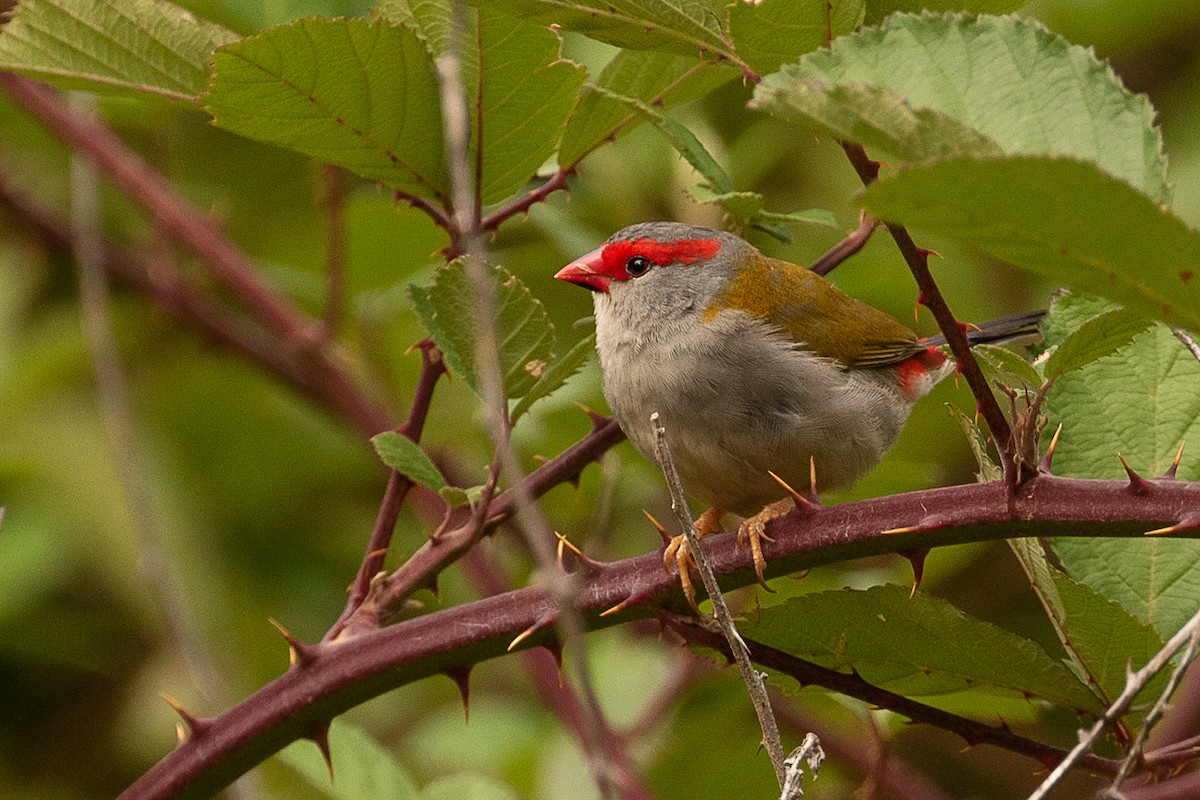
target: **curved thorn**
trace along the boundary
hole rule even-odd
[[[328,770],[330,781],[332,783],[334,779],[334,770],[332,760],[329,739],[330,722],[324,722],[310,729],[301,737],[313,742],[317,746],[320,751]]]
[[[564,535],[556,531],[552,531],[558,540],[558,561],[559,567],[565,571],[563,560],[564,549],[568,550],[574,554],[583,564],[590,568],[597,568],[603,565],[601,563],[587,556]]]
[[[1051,469],[1052,460],[1059,442],[1063,426],[1061,422],[1057,428],[1038,467],[1039,472],[1045,474],[1052,474]]]
[[[558,616],[556,612],[547,612],[540,617],[529,627],[516,636],[505,649],[510,653],[520,644],[536,633],[554,624],[557,620]]]
[[[198,736],[206,732],[212,725],[211,721],[198,717],[187,711],[179,701],[164,692],[158,694],[181,718],[182,724],[177,727],[178,738],[181,743],[189,738]]]
[[[1176,480],[1177,471],[1181,461],[1186,441],[1182,441],[1180,445],[1171,465],[1159,478],[1161,480]]]
[[[295,637],[281,624],[273,618],[268,618],[269,623],[277,629],[289,646],[289,663],[291,667],[302,668],[307,666],[315,661],[319,654],[319,645],[312,645],[301,641]]]
[[[445,673],[455,684],[458,689],[464,710],[464,722],[469,724],[469,681],[472,668],[473,665],[450,667]]]
[[[1125,470],[1129,479],[1128,491],[1135,494],[1142,494],[1147,493],[1153,490],[1153,484],[1148,481],[1135,472],[1124,457],[1119,452],[1117,456]]]
[[[641,590],[630,595],[619,603],[600,613],[599,616],[603,617],[618,613],[632,606],[646,603],[652,596],[650,592],[646,590]]]
[[[1200,514],[1186,515],[1177,522],[1169,526],[1148,531],[1146,531],[1144,535],[1150,536],[1177,533],[1200,528]]]
[[[672,538],[663,525],[648,511],[643,508],[643,513],[659,534],[665,544],[671,544]]]
[[[774,479],[781,487],[785,489],[790,497],[795,503],[797,507],[803,507],[811,509],[815,509],[819,507],[811,500],[797,491],[773,471],[768,470],[768,475]]]
[[[905,549],[897,552],[909,561],[913,572],[913,582],[909,597],[911,599],[917,591],[923,577],[925,560],[929,552],[928,548],[919,548],[915,549]]]

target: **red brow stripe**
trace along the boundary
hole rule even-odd
[[[601,257],[604,265],[604,271],[616,280],[628,280],[630,276],[626,270],[627,261],[636,256],[641,256],[660,266],[675,263],[689,264],[716,256],[720,249],[720,242],[715,239],[687,239],[665,242],[644,238],[633,241],[619,241],[608,245],[603,249]]]

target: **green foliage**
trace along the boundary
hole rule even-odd
[[[631,49],[650,49],[695,57],[707,53],[720,56],[732,57],[733,53],[710,3],[705,0],[677,0],[671,3],[656,2],[652,0],[504,0],[490,0],[487,5],[517,16],[526,21],[546,25],[552,24],[581,33],[619,47]]]
[[[1052,352],[1043,369],[1046,379],[1054,379],[1119,350],[1150,326],[1150,320],[1143,315],[1128,309],[1119,309],[1103,313],[1088,320],[1070,333]]]
[[[880,585],[864,591],[843,590],[810,594],[762,611],[756,620],[742,629],[754,640],[844,673],[852,669],[871,684],[913,697],[934,697],[968,691],[1003,692],[1042,699],[1077,711],[1095,713],[1101,708],[1099,699],[1061,663],[1051,658],[1034,643],[989,624],[967,616],[945,601],[920,592],[910,598],[908,590],[896,585]]]
[[[434,491],[441,491],[448,484],[438,468],[419,446],[411,439],[399,433],[389,431],[377,435],[370,440],[380,458],[388,467],[405,475],[414,481]]]
[[[1153,123],[1153,110],[1145,98],[1126,91],[1109,67],[1085,49],[1071,44],[1035,23],[1007,17],[893,15],[883,26],[837,40],[831,49],[815,52],[767,79],[756,89],[754,104],[830,131],[834,135],[876,146],[907,162],[954,155],[1051,154],[1089,159],[1147,194],[1157,204],[1169,200],[1161,135]],[[896,69],[898,63],[915,65],[909,69]]]
[[[783,64],[795,60],[798,56],[826,45],[830,39],[852,31],[863,20],[866,4],[864,0],[762,0],[756,3],[739,2],[728,5],[728,33],[738,52],[752,68],[763,74],[777,70]]]
[[[526,183],[534,173],[554,152],[585,75],[583,68],[560,60],[558,36],[552,31],[529,25],[514,18],[489,9],[481,9],[479,13],[477,61],[468,94],[473,112],[484,123],[474,125],[470,160],[477,168],[476,180],[484,205],[503,200]]]
[[[561,358],[554,357],[556,332],[542,304],[517,277],[500,267],[488,267],[488,273],[493,280],[497,299],[497,340],[506,397],[520,400],[511,413],[513,423],[536,401],[558,389],[589,358],[594,339],[590,337],[574,346]],[[477,327],[477,301],[463,261],[459,259],[438,270],[430,287],[409,286],[415,311],[442,352],[451,371],[464,378],[476,392],[480,391],[476,347],[480,332]]]
[[[1200,234],[1145,195],[1090,163],[1050,156],[1016,156],[1000,159],[961,157],[910,168],[863,191],[864,206],[881,217],[966,242],[990,254],[1079,291],[1099,294],[1175,325],[1200,331],[1200,285],[1187,265],[1200,262]],[[1047,207],[1058,211],[1047,215]]]
[[[204,102],[217,125],[248,137],[297,150],[424,197],[443,197],[449,192],[443,155],[438,93],[432,63],[423,43],[409,30],[361,20],[306,19],[257,34],[220,50],[215,56],[213,81]]]
[[[573,165],[609,139],[626,133],[633,127],[630,123],[641,117],[620,98],[627,98],[651,105],[668,107],[693,100],[717,88],[737,75],[736,70],[685,56],[651,51],[621,50],[609,61],[593,84],[584,91],[563,135],[559,158],[563,165]]]
[[[210,23],[165,0],[96,0],[87,3],[70,0],[26,0],[18,4],[0,36],[0,69],[16,71],[66,86],[103,91],[131,90],[161,95],[177,100],[195,103],[206,87],[213,50],[238,38],[236,34],[216,24]]]
[[[1163,640],[1152,627],[1134,617],[1127,609],[1051,566],[1046,559],[1039,540],[1017,539],[1009,542],[1050,620],[1067,656],[1066,662],[1079,680],[1094,688],[1106,705],[1123,691],[1128,667],[1144,663],[1162,647]],[[1142,696],[1149,703],[1161,692],[1167,676],[1160,674],[1147,687]],[[1136,722],[1145,709],[1138,709],[1131,715]]]

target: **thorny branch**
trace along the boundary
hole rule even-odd
[[[382,629],[369,629],[337,641],[304,646],[290,671],[214,720],[191,720],[193,734],[121,795],[124,800],[207,796],[292,740],[318,734],[329,720],[353,706],[397,686],[505,654],[516,634],[535,628],[520,644],[521,648],[547,644],[554,631],[536,626],[556,609],[540,588],[530,587],[410,619]],[[788,574],[823,564],[923,547],[1041,535],[1142,537],[1145,529],[1171,523],[1200,503],[1200,483],[1142,479],[1135,492],[1127,481],[1085,480],[1038,475],[1021,485],[1014,496],[1003,481],[942,488],[812,509],[770,522],[766,547],[768,576]],[[576,605],[591,630],[669,609],[685,608],[677,579],[663,572],[661,551],[595,566],[581,583]],[[985,725],[933,710],[918,719],[952,730],[969,730],[968,742],[992,742],[1055,764],[1062,752]],[[704,551],[728,590],[749,585],[757,580],[750,556],[737,549],[734,533],[706,537]],[[881,692],[863,699],[906,715],[913,701]],[[577,473],[586,461],[567,464],[561,456],[550,463],[559,479]],[[1080,764],[1112,774],[1117,763],[1087,755]],[[526,481],[532,495],[548,476],[537,471]],[[1179,530],[1179,536],[1200,536],[1195,526]],[[624,610],[601,618],[600,613],[620,603]],[[909,531],[881,537],[878,532],[903,527]],[[589,436],[593,449],[599,437]]]
[[[919,290],[919,302],[929,308],[933,314],[954,356],[957,366],[975,397],[977,407],[987,423],[999,453],[1006,480],[1015,487],[1023,476],[1017,474],[1017,466],[1013,451],[1011,429],[985,377],[971,352],[964,328],[955,318],[928,267],[929,251],[917,246],[905,227],[889,223],[887,227],[917,283]],[[843,141],[841,146],[864,185],[869,185],[877,179],[879,164],[869,158],[861,145]]]

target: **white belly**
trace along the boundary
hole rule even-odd
[[[746,516],[787,494],[767,473],[771,470],[801,492],[808,489],[810,456],[815,460],[819,491],[848,488],[870,470],[897,440],[914,401],[900,392],[890,370],[846,370],[836,362],[800,350],[780,335],[765,336],[765,324],[728,311],[712,322],[690,328],[687,336],[667,336],[655,342],[640,342],[623,331],[609,331],[598,325],[598,346],[601,356],[606,399],[633,444],[647,459],[654,460],[650,414],[658,410],[686,492],[702,501]]]

